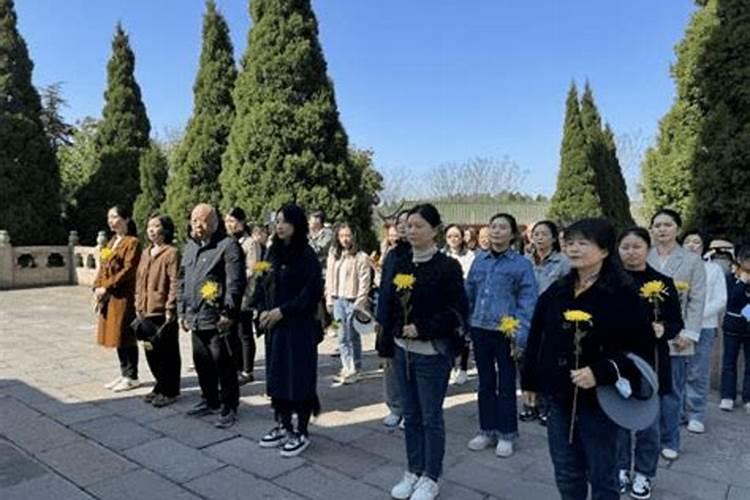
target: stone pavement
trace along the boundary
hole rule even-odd
[[[183,335],[183,395],[174,406],[158,410],[140,401],[149,386],[116,396],[101,386],[119,373],[115,353],[95,345],[89,290],[77,287],[51,288],[0,292],[0,500],[148,499],[286,499],[357,500],[384,499],[404,469],[405,455],[401,431],[389,431],[380,424],[385,411],[371,338],[365,338],[367,379],[350,387],[330,388],[332,375],[337,371],[337,360],[327,355],[334,346],[329,338],[321,346],[319,388],[324,411],[311,426],[312,445],[301,458],[281,459],[277,451],[260,449],[256,443],[272,422],[268,399],[264,398],[262,381],[243,387],[239,424],[230,430],[216,430],[208,420],[186,418],[182,413],[198,399],[195,374],[187,371],[191,359],[188,337]],[[446,404],[447,448],[441,498],[462,500],[497,499],[547,500],[557,497],[543,428],[536,424],[522,424],[517,453],[510,459],[496,459],[494,451],[472,452],[465,447],[477,427],[474,379],[466,386],[450,389]],[[729,414],[717,412],[713,400],[707,435],[684,435],[684,454],[673,464],[661,464],[654,499],[750,500],[750,416],[739,410]],[[142,381],[152,381],[144,359],[140,365]],[[258,364],[262,368],[262,347]]]

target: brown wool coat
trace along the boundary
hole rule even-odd
[[[106,347],[116,348],[136,345],[136,338],[129,325],[135,317],[134,297],[135,293],[136,272],[140,258],[141,250],[138,238],[133,236],[125,236],[113,250],[113,255],[101,265],[94,283],[94,287],[103,287],[107,289],[108,297],[106,307],[101,308],[98,315],[97,328],[97,343]],[[112,248],[114,239],[105,246]]]
[[[156,255],[151,255],[151,245],[143,250],[138,267],[135,292],[135,311],[145,316],[163,315],[167,312],[176,313],[176,300],[179,260],[177,249],[171,245],[162,247]]]

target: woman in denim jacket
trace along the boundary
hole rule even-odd
[[[467,278],[466,287],[469,301],[471,334],[479,377],[478,399],[480,432],[467,444],[470,449],[476,451],[484,449],[496,443],[496,456],[509,457],[513,452],[513,440],[518,436],[518,425],[516,413],[516,368],[515,359],[525,345],[529,326],[538,295],[536,282],[531,263],[511,247],[519,234],[515,218],[508,214],[497,214],[491,218],[489,224],[491,245],[489,250],[478,252]],[[520,322],[513,339],[498,331],[498,326],[503,316],[511,316]]]

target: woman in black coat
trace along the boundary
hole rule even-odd
[[[317,380],[317,345],[322,336],[322,327],[317,313],[322,297],[322,272],[317,256],[307,242],[308,228],[307,218],[303,210],[295,204],[287,204],[276,215],[276,231],[269,254],[270,269],[261,272],[256,287],[256,303],[260,311],[259,326],[270,337],[268,341],[269,350],[266,354],[267,393],[270,397],[279,422],[260,442],[261,447],[268,448],[281,447],[281,456],[286,457],[297,456],[309,446],[308,427],[311,416],[319,412],[320,406],[316,390]],[[292,421],[294,413],[298,416],[296,430]]]
[[[547,429],[549,445],[557,486],[563,500],[586,500],[590,484],[592,500],[616,500],[620,498],[617,478],[618,465],[616,452],[620,427],[603,412],[596,398],[595,387],[599,385],[615,385],[619,374],[629,380],[634,392],[640,391],[640,374],[625,354],[631,352],[651,362],[653,357],[653,331],[631,280],[623,270],[616,249],[616,234],[611,224],[603,219],[582,219],[565,230],[565,251],[571,263],[572,271],[547,289],[540,297],[532,320],[522,374],[522,386],[526,403],[535,407],[538,392],[543,393],[549,413]]]
[[[672,392],[672,382],[670,358],[668,341],[675,338],[684,327],[681,310],[679,295],[672,279],[650,267],[647,262],[651,241],[649,233],[646,229],[639,227],[626,229],[620,236],[618,242],[618,251],[626,271],[632,278],[639,291],[646,315],[653,328],[652,348],[654,352],[655,368],[658,374],[660,395]],[[633,439],[630,431],[622,429],[619,451],[619,480],[621,493],[626,494],[629,487],[634,498],[648,498],[651,491],[651,482],[656,475],[660,448],[659,433],[659,417],[651,426],[635,433],[635,449],[633,454]]]

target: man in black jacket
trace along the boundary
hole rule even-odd
[[[218,413],[221,408],[221,416],[215,425],[220,428],[229,428],[236,422],[239,399],[239,389],[235,366],[230,351],[228,340],[231,325],[237,318],[245,285],[245,271],[241,248],[234,239],[226,236],[220,229],[218,214],[212,206],[205,204],[198,204],[191,213],[191,237],[186,244],[183,253],[178,291],[178,311],[182,328],[192,333],[193,357],[202,393],[202,400],[187,412],[190,416],[200,416]]]

